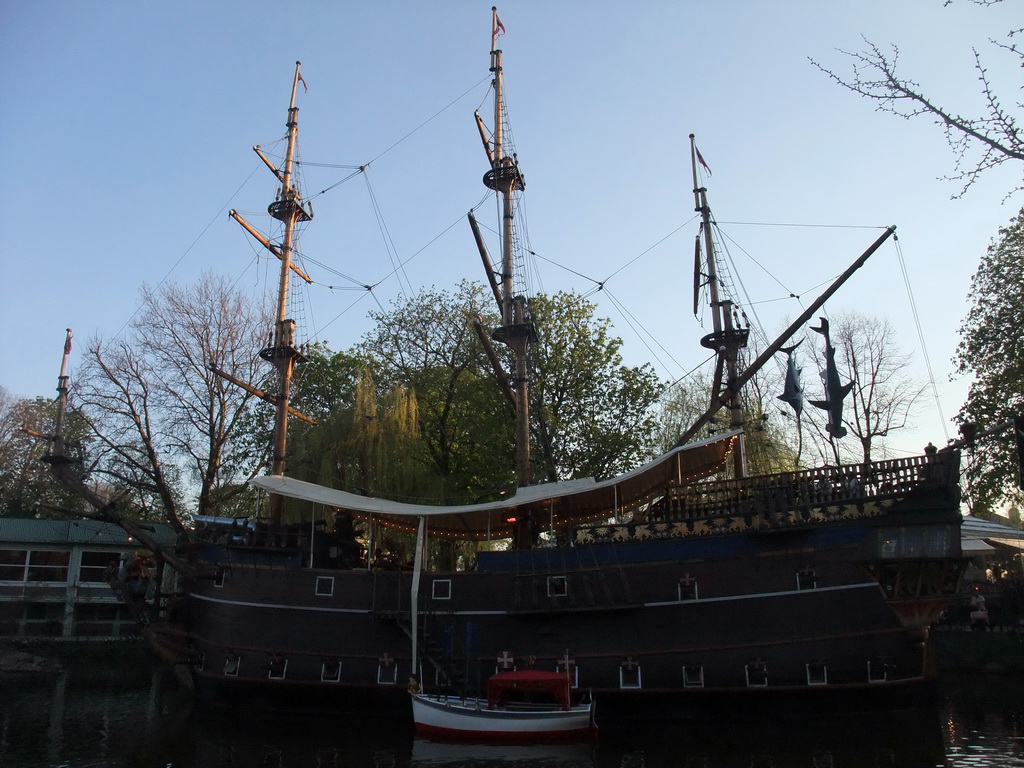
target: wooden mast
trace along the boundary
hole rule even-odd
[[[723,404],[730,409],[730,429],[741,429],[743,425],[742,405],[739,388],[734,386],[739,374],[738,366],[739,350],[746,346],[749,330],[735,326],[731,299],[720,297],[717,259],[714,245],[710,213],[705,188],[698,183],[697,166],[698,160],[694,134],[689,134],[695,210],[702,216],[701,231],[698,235],[696,267],[699,271],[700,236],[703,235],[707,279],[714,332],[701,339],[701,345],[716,352],[717,360],[711,395],[711,404],[720,403],[727,391],[727,402]],[[734,454],[734,476],[741,477],[746,476],[746,457],[744,436],[741,432]]]
[[[72,328],[67,328],[64,348],[58,381],[57,391],[58,395],[57,402],[57,411],[53,439],[53,444],[50,455],[60,457],[61,462],[66,459],[65,440],[65,426],[67,410],[68,390],[69,377],[67,373],[68,360],[72,347]]]
[[[885,241],[895,233],[896,227],[890,226],[820,295],[801,313],[799,317],[740,374],[734,380],[725,383],[725,388],[710,405],[709,409],[686,430],[676,443],[677,446],[684,445],[697,435],[702,428],[711,422],[717,412],[733,403],[741,389],[780,349],[825,303],[867,260]]]
[[[25,429],[28,434],[50,441],[51,447],[42,460],[51,466],[52,471],[59,481],[95,509],[91,512],[84,509],[70,509],[54,505],[44,505],[61,512],[117,525],[177,571],[187,577],[195,576],[195,569],[159,543],[151,533],[152,528],[138,521],[127,518],[117,509],[117,500],[106,498],[83,481],[79,460],[73,459],[67,455],[67,442],[65,433],[68,404],[68,382],[67,365],[72,346],[72,329],[67,328],[65,341],[57,388],[57,413],[54,426],[54,435],[44,435]]]
[[[517,482],[520,487],[531,485],[528,371],[527,365],[529,344],[536,336],[525,297],[515,295],[513,249],[514,192],[526,188],[516,157],[505,154],[502,52],[497,45],[497,37],[505,30],[498,17],[496,7],[492,7],[491,65],[490,70],[494,75],[494,128],[490,143],[485,142],[485,148],[491,167],[484,177],[484,185],[497,192],[502,198],[500,309],[503,325],[493,333],[494,339],[508,345],[515,357],[514,388],[516,404],[516,456]],[[478,127],[482,123],[477,115]]]
[[[312,212],[303,206],[301,195],[293,181],[293,168],[298,130],[297,86],[302,79],[300,72],[301,62],[296,62],[287,121],[287,142],[284,166],[278,170],[262,152],[259,146],[253,148],[279,180],[281,186],[276,200],[268,206],[269,214],[283,223],[284,231],[281,244],[274,248],[265,239],[257,237],[258,241],[277,256],[281,263],[276,320],[271,345],[261,351],[260,356],[274,365],[278,372],[278,392],[274,399],[276,408],[271,475],[284,476],[286,462],[286,446],[291,384],[295,366],[306,359],[295,346],[295,321],[286,317],[290,275],[294,268],[291,261],[296,225],[312,219]],[[270,513],[273,524],[281,523],[283,497],[272,493],[270,497]],[[251,233],[255,232],[235,210],[229,214]]]

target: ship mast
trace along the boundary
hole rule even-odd
[[[57,461],[66,462],[65,435],[65,426],[67,413],[68,391],[68,385],[69,377],[67,373],[68,360],[72,347],[72,328],[67,328],[64,348],[57,387],[57,411],[54,430],[52,450],[49,457],[58,457]]]
[[[268,213],[283,224],[284,232],[280,245],[274,245],[260,235],[233,209],[229,214],[263,245],[278,257],[281,263],[276,319],[270,346],[260,351],[260,356],[274,365],[278,373],[278,393],[271,400],[276,407],[271,476],[284,476],[286,461],[286,442],[292,378],[296,365],[306,359],[295,346],[295,321],[287,317],[287,304],[291,272],[295,272],[304,279],[310,280],[292,264],[292,257],[296,226],[311,219],[313,214],[303,206],[301,195],[293,180],[293,169],[298,129],[297,87],[302,78],[300,72],[301,62],[296,62],[287,121],[287,141],[284,165],[279,170],[257,145],[254,150],[275,175],[281,184],[276,200],[268,206]],[[283,497],[272,493],[270,497],[270,514],[273,524],[281,523]]]
[[[697,253],[696,267],[698,274],[701,262],[699,257],[702,235],[706,269],[705,277],[709,288],[709,300],[714,331],[701,339],[701,345],[716,352],[717,360],[711,395],[711,404],[720,402],[727,386],[729,394],[726,406],[730,412],[730,429],[735,430],[743,428],[743,417],[740,389],[734,385],[739,376],[739,351],[746,346],[749,330],[735,325],[733,314],[733,302],[728,298],[722,298],[719,291],[720,283],[716,252],[714,246],[710,209],[707,202],[706,188],[698,184],[697,165],[698,160],[694,134],[689,134],[695,210],[701,214],[702,220],[696,243]],[[741,431],[734,454],[734,476],[741,477],[746,476],[746,456],[744,436]]]
[[[477,120],[491,167],[483,179],[485,186],[498,193],[502,200],[500,305],[502,324],[493,334],[494,339],[507,345],[513,352],[515,358],[514,389],[516,408],[516,458],[517,482],[520,487],[531,485],[529,401],[527,364],[529,344],[536,336],[525,296],[515,295],[513,249],[514,193],[526,187],[514,153],[511,157],[505,153],[502,52],[497,45],[497,37],[504,28],[498,17],[496,7],[492,7],[491,71],[494,75],[494,128],[490,143],[486,139],[486,134],[478,113]]]

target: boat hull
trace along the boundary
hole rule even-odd
[[[412,709],[416,732],[422,736],[472,741],[541,741],[586,738],[593,733],[593,703],[573,706],[567,710],[500,707],[490,708],[486,699],[459,699],[441,696],[437,697],[418,694],[412,696]]]

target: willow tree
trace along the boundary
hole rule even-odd
[[[1023,208],[990,245],[973,278],[968,296],[970,309],[960,328],[961,337],[953,361],[958,374],[972,377],[966,401],[958,413],[957,422],[976,424],[980,430],[1024,414],[1024,334],[1021,323],[1021,313],[1024,306],[1024,210]],[[1019,485],[1019,465],[1013,440],[1007,434],[979,442],[969,453],[965,469],[974,514],[986,515],[1001,507],[1024,504],[1024,496]]]
[[[798,438],[788,405],[779,407],[775,394],[782,389],[778,379],[768,368],[754,376],[744,389],[742,400],[747,471],[752,475],[768,474],[797,470],[799,461]],[[679,438],[708,409],[708,394],[711,390],[711,370],[701,370],[676,383],[669,391],[660,406],[658,444],[663,452],[676,445]],[[728,426],[728,414],[723,411],[709,426],[704,434],[696,435],[693,440],[702,439],[722,431]]]
[[[502,488],[513,484],[513,455],[514,425],[509,405],[493,380],[492,370],[470,322],[491,299],[479,285],[463,281],[453,292],[427,288],[412,296],[396,300],[389,310],[371,314],[375,324],[358,346],[359,352],[374,361],[378,393],[396,392],[401,387],[415,399],[419,435],[434,472],[446,482],[444,500],[452,502],[473,502],[496,486]]]

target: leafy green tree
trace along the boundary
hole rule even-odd
[[[336,409],[350,406],[354,400],[361,373],[367,369],[372,370],[373,362],[351,351],[332,352],[324,342],[317,342],[304,350],[307,360],[297,371],[293,384],[291,402],[296,410],[317,421],[326,417]],[[268,387],[272,390],[276,383],[276,374]]]
[[[358,348],[360,353],[375,362],[379,395],[394,391],[399,385],[415,397],[420,435],[435,473],[448,481],[448,499],[473,502],[496,491],[514,487],[514,414],[498,383],[469,319],[483,315],[486,325],[496,327],[496,318],[482,309],[492,303],[491,294],[475,283],[462,282],[454,292],[426,290],[373,317],[377,323]],[[609,320],[594,318],[595,306],[571,293],[534,297],[530,308],[540,336],[531,353],[531,414],[534,418],[532,453],[536,477],[549,480],[588,476],[605,477],[632,468],[653,454],[656,420],[652,412],[661,384],[649,366],[624,366],[620,352],[622,341],[611,334]],[[508,349],[495,345],[508,364]]]
[[[417,428],[433,473],[445,479],[444,498],[451,502],[473,502],[495,484],[504,487],[513,484],[514,426],[509,406],[495,383],[489,363],[469,320],[480,313],[489,297],[478,284],[463,281],[454,292],[426,288],[415,295],[395,302],[390,310],[371,314],[376,323],[358,347],[359,353],[374,361],[378,393],[396,396],[403,391],[415,399]]]
[[[748,475],[756,475],[792,471],[798,469],[799,455],[795,426],[791,426],[789,406],[776,410],[775,392],[781,391],[781,385],[775,377],[763,372],[748,383],[743,396],[744,432]],[[708,394],[711,390],[710,369],[695,374],[674,386],[660,408],[658,444],[662,452],[676,446],[680,435],[708,409]],[[695,436],[694,441],[722,431],[728,425],[728,411],[721,411],[717,420],[709,426],[706,434]]]
[[[535,377],[531,390],[537,416],[535,429],[536,463],[548,480],[588,477],[605,478],[634,468],[654,454],[658,425],[654,410],[662,384],[650,365],[632,367],[624,365],[621,354],[622,340],[612,335],[610,320],[595,317],[596,306],[576,294],[560,292],[552,296],[541,295],[532,300],[531,308],[540,339],[533,352]]]
[[[1014,417],[1024,415],[1024,338],[1021,321],[1024,304],[1024,210],[1023,208],[990,245],[973,278],[969,294],[970,309],[960,328],[961,339],[953,360],[958,374],[973,377],[966,400],[956,418],[959,423],[974,423],[980,429],[989,428]],[[1005,505],[1022,506],[1024,496],[1018,484],[1019,470],[1014,441],[1003,434],[993,439],[980,441],[970,452],[965,470],[973,513],[984,516]]]

